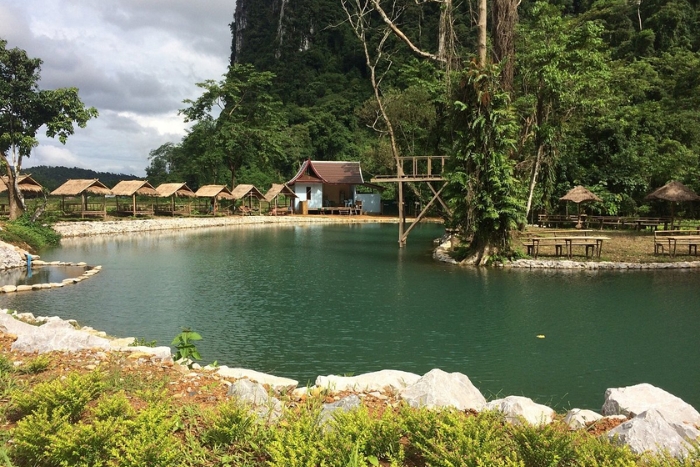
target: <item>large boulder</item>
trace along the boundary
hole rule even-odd
[[[398,392],[413,384],[419,380],[420,376],[412,373],[395,370],[383,370],[352,377],[346,377],[333,375],[323,376],[318,376],[315,382],[315,385],[322,388],[327,388],[334,391],[355,391],[360,392],[383,391]]]
[[[20,253],[16,247],[10,244],[4,242],[0,242],[0,269],[4,269],[21,267],[26,266],[26,257],[24,253]]]
[[[528,398],[520,396],[509,396],[505,398],[494,400],[486,404],[484,410],[496,410],[502,412],[508,422],[515,424],[520,424],[524,421],[532,425],[538,426],[551,423],[556,413],[554,410],[544,405],[538,404]]]
[[[607,389],[605,395],[605,401],[602,408],[602,415],[615,415],[620,414],[633,417],[654,408],[676,431],[680,436],[687,440],[696,440],[700,434],[699,428],[700,424],[700,413],[694,408],[679,398],[661,389],[646,383],[633,386]]]
[[[270,387],[277,392],[285,392],[292,390],[298,386],[298,381],[292,379],[280,377],[252,370],[241,368],[230,368],[226,366],[220,366],[217,372],[220,376],[237,379],[245,378]]]
[[[676,457],[682,457],[688,453],[690,446],[687,442],[665,418],[657,409],[650,409],[621,424],[607,433],[608,438],[615,443],[629,446],[632,451],[638,454],[648,451],[656,453],[667,452]]]
[[[472,383],[466,375],[459,373],[448,373],[439,369],[434,369],[427,373],[415,383],[401,392],[401,398],[407,402],[410,407],[426,407],[431,408],[454,407],[460,410],[473,410],[480,411],[486,403],[486,399]]]
[[[110,348],[110,340],[75,329],[71,323],[57,318],[47,320],[44,324],[38,326],[24,323],[5,313],[0,313],[0,330],[18,337],[12,345],[12,350],[22,352],[28,352],[46,353],[54,351],[76,351],[95,348],[106,350]]]

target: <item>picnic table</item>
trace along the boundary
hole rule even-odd
[[[667,250],[668,254],[673,258],[676,254],[677,246],[680,244],[688,247],[688,255],[694,254],[697,255],[697,248],[700,243],[700,228],[693,230],[680,230],[654,231],[654,255]]]
[[[565,250],[567,258],[572,259],[574,246],[584,246],[587,258],[594,256],[600,258],[603,242],[611,238],[604,236],[594,236],[588,235],[592,230],[581,230],[576,232],[568,231],[550,231],[548,236],[533,236],[524,244],[527,248],[528,254],[536,259],[539,253],[539,247],[552,246],[555,248],[555,255],[562,256]]]

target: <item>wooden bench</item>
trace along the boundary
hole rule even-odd
[[[697,229],[679,230],[674,230],[654,231],[654,254],[657,255],[666,251],[671,257],[675,256],[678,245],[688,246],[688,255],[697,254],[697,249],[700,242],[700,225]]]

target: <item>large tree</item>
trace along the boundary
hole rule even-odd
[[[17,183],[24,157],[29,157],[32,149],[38,145],[37,134],[40,128],[45,125],[47,137],[57,137],[64,145],[68,136],[74,134],[74,126],[85,127],[88,120],[98,115],[96,108],[86,108],[79,97],[77,88],[62,88],[54,90],[39,90],[41,60],[37,58],[29,58],[24,50],[18,48],[7,49],[7,41],[0,39],[0,128],[0,151],[2,155],[1,164],[8,178],[8,195],[11,220],[16,219],[25,211],[25,203]]]
[[[271,95],[273,73],[256,71],[252,65],[235,64],[230,67],[225,79],[219,82],[212,80],[197,84],[205,90],[201,97],[193,101],[188,99],[184,102],[190,106],[180,111],[188,122],[195,122],[208,128],[210,141],[205,150],[191,156],[199,158],[208,168],[217,160],[230,171],[232,187],[236,185],[237,172],[245,165],[257,167],[267,165],[270,158],[283,154],[282,128],[286,126],[281,107],[281,103]],[[195,136],[200,133],[192,132]]]

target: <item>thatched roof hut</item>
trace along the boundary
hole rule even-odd
[[[188,187],[185,183],[164,183],[160,185],[156,188],[159,197],[196,197],[195,192]]]
[[[61,196],[61,210],[67,213],[72,212],[76,212],[78,206],[74,203],[66,203],[66,197],[81,197],[80,209],[81,217],[88,215],[97,215],[102,217],[106,217],[106,196],[112,194],[112,191],[97,179],[76,179],[69,180],[49,194],[52,196]],[[103,197],[101,205],[96,203],[88,204],[88,195],[95,195]]]
[[[225,199],[229,200],[234,199],[231,191],[224,185],[206,185],[199,188],[195,194],[198,197],[208,198]]]
[[[112,193],[116,196],[158,196],[158,192],[156,190],[148,181],[140,180],[131,180],[127,181],[121,181],[112,188]]]
[[[182,214],[186,215],[190,213],[190,209],[189,204],[178,208],[175,203],[175,197],[186,197],[190,198],[195,197],[195,192],[190,189],[185,183],[178,182],[176,183],[166,183],[159,185],[156,189],[159,198],[170,198],[170,205],[166,207],[157,203],[154,207],[157,213],[165,213],[173,216],[176,214]]]
[[[27,174],[28,175],[21,175],[18,179],[18,186],[23,195],[32,194],[38,194],[42,192],[43,188],[41,184],[34,180],[31,176]],[[9,180],[7,176],[2,176],[0,179],[0,193],[3,193],[8,190],[8,186]]]
[[[130,214],[135,216],[139,214],[142,215],[152,214],[153,210],[152,205],[146,206],[137,206],[136,200],[137,196],[158,196],[158,193],[152,185],[148,181],[142,180],[130,180],[128,181],[121,181],[116,185],[112,189],[113,194],[117,197],[116,202],[117,213],[123,213]],[[131,206],[125,204],[119,205],[119,196],[130,197],[132,198]]]
[[[271,203],[272,201],[276,200],[277,197],[282,196],[293,198],[296,198],[297,196],[294,191],[289,188],[286,184],[273,184],[271,188],[266,192],[264,196],[267,201]]]
[[[224,185],[206,185],[199,188],[196,193],[196,196],[200,198],[210,198],[211,200],[210,210],[211,214],[215,215],[217,211],[217,200],[221,200],[223,199],[230,200],[234,199],[230,190]]]
[[[233,198],[237,200],[247,198],[254,198],[260,200],[265,199],[265,195],[262,194],[254,185],[248,184],[242,184],[237,186],[231,191]]]
[[[104,196],[112,194],[111,190],[103,184],[97,179],[73,179],[66,182],[51,193],[52,196],[78,196],[87,194]]]

